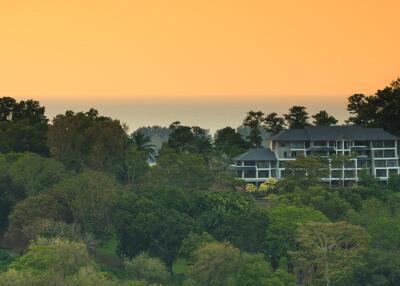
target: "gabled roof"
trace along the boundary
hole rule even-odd
[[[275,153],[270,150],[271,149],[261,148],[252,148],[246,152],[234,158],[232,158],[236,161],[276,161],[277,159]]]
[[[271,140],[278,141],[303,141],[307,140],[314,141],[319,141],[352,140],[364,141],[365,140],[399,140],[399,137],[393,135],[385,131],[381,128],[365,128],[358,126],[352,125],[347,126],[308,126],[303,129],[291,129],[285,130],[279,134],[275,135]]]

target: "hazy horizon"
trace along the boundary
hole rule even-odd
[[[284,100],[279,96],[266,96],[265,98],[244,96],[242,100],[225,98],[225,100],[217,99],[199,99],[194,102],[192,100],[176,99],[170,98],[170,100],[144,100],[132,99],[114,100],[105,98],[101,99],[93,100],[89,98],[78,99],[74,98],[61,100],[33,98],[40,101],[40,103],[46,107],[46,115],[51,120],[56,114],[62,114],[67,110],[72,110],[76,112],[89,110],[91,108],[95,108],[103,115],[118,119],[129,126],[131,131],[140,127],[158,125],[163,126],[167,126],[174,121],[180,121],[184,124],[198,126],[209,129],[212,134],[218,129],[227,126],[236,127],[240,126],[246,112],[252,110],[256,111],[260,110],[265,113],[276,112],[281,115],[287,112],[290,107],[294,105],[299,105],[306,106],[310,116],[320,110],[326,110],[337,118],[341,124],[349,115],[346,109],[348,96],[335,97],[327,96],[316,97],[294,96],[289,100]],[[28,98],[17,97],[18,100]]]

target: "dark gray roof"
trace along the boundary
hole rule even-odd
[[[271,149],[259,148],[253,148],[242,154],[234,158],[235,161],[276,161],[277,159],[275,153],[270,150]]]
[[[306,140],[315,141],[342,140],[340,139],[349,140],[356,140],[360,141],[367,140],[398,140],[399,138],[385,131],[381,128],[365,128],[358,126],[352,125],[347,126],[308,126],[303,129],[291,129],[285,130],[281,133],[273,137],[273,140],[278,141],[302,141]]]

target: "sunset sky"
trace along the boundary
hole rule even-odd
[[[292,105],[306,105],[311,113],[324,108],[343,120],[346,116],[346,98],[354,93],[372,93],[400,76],[400,0],[394,0],[216,0],[0,0],[0,96],[12,96],[18,99],[35,98],[48,107],[50,117],[67,109],[82,110],[94,107],[104,114],[121,119],[133,128],[154,124],[167,125],[175,119],[213,129],[227,125],[238,126],[244,114],[249,109],[283,113]]]

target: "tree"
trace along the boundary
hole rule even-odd
[[[302,268],[311,270],[316,275],[314,279],[322,279],[324,285],[329,286],[345,277],[353,268],[360,259],[367,246],[369,238],[367,233],[361,226],[355,226],[345,222],[332,223],[330,222],[310,222],[300,226],[298,230],[297,241],[300,249],[292,253],[298,264]]]
[[[44,192],[31,196],[17,203],[13,209],[9,217],[9,226],[7,232],[7,236],[14,241],[25,243],[29,240],[34,239],[42,232],[44,227],[47,227],[49,221],[65,221],[69,219],[69,214],[66,208],[55,194],[51,192]]]
[[[208,190],[213,182],[213,177],[211,172],[207,167],[205,160],[201,155],[197,154],[177,152],[172,149],[163,148],[160,153],[157,159],[157,165],[152,168],[147,177],[147,182],[154,186],[161,186],[171,188],[176,188],[191,191],[204,191]]]
[[[214,140],[215,149],[231,158],[240,154],[244,152],[249,146],[247,142],[243,138],[240,133],[239,133],[234,129],[230,127],[226,127],[219,130],[215,133]]]
[[[61,163],[49,158],[42,157],[39,155],[32,153],[25,153],[10,166],[9,173],[12,181],[17,187],[21,187],[26,193],[28,195],[33,195],[39,193],[48,189],[59,181],[68,174],[67,173],[64,167]]]
[[[113,229],[112,218],[110,214],[115,210],[116,205],[119,195],[119,186],[115,180],[105,173],[94,171],[85,171],[77,175],[63,180],[53,188],[57,194],[67,206],[72,216],[75,223],[81,226],[83,231],[95,234],[101,236],[107,236]]]
[[[325,110],[322,110],[311,117],[314,118],[313,124],[317,126],[327,126],[336,125],[338,121],[336,118],[328,114]]]
[[[194,265],[190,267],[188,275],[188,283],[184,285],[207,286],[250,286],[254,285],[267,286],[296,286],[294,277],[282,271],[272,272],[267,262],[261,254],[250,254],[242,252],[225,242],[226,243],[208,243],[196,251],[196,261]]]
[[[277,269],[280,263],[281,259],[288,259],[288,252],[296,250],[296,243],[295,238],[298,227],[302,224],[312,221],[324,222],[329,220],[321,212],[310,207],[302,206],[287,206],[283,205],[272,210],[269,215],[269,224],[266,230],[264,231],[265,235],[265,248],[264,252],[271,262],[273,269]]]
[[[75,114],[71,111],[67,111],[64,115],[57,115],[53,120],[53,124],[49,127],[48,138],[48,144],[50,149],[50,153],[58,160],[62,162],[69,169],[80,171],[87,167],[98,170],[114,172],[119,171],[118,167],[123,160],[124,153],[128,140],[126,129],[118,120],[114,120],[108,117],[99,116],[96,110],[92,109],[85,113],[81,112]]]
[[[179,251],[179,256],[189,261],[189,263],[193,263],[195,260],[195,255],[196,251],[206,244],[216,242],[216,241],[210,234],[206,232],[200,233],[190,232],[188,236],[182,241],[182,243],[181,247]]]
[[[183,151],[195,153],[199,153],[205,155],[210,151],[212,147],[211,143],[211,139],[208,133],[209,131],[196,126],[184,126],[178,121],[172,123],[169,127],[171,131],[167,144],[168,147],[174,149],[178,151]]]
[[[47,132],[48,128],[47,123],[47,119],[44,114],[46,110],[37,101],[31,100],[17,102],[14,98],[8,97],[0,98],[0,138],[2,138],[0,145],[0,152],[34,152],[43,155],[48,155],[48,148],[46,143],[47,139]]]
[[[309,125],[308,121],[309,117],[305,107],[301,106],[294,106],[289,109],[289,113],[285,114],[284,113],[284,117],[288,126],[292,129],[299,128],[303,128]]]
[[[137,148],[139,147],[132,145],[127,148],[125,153],[124,160],[124,164],[122,168],[123,170],[124,176],[127,180],[128,184],[133,185],[138,183],[145,175],[149,170],[149,166],[147,163],[147,156],[145,152]]]
[[[194,285],[211,286],[227,286],[234,285],[236,275],[240,265],[240,250],[232,246],[228,243],[210,243],[197,250],[196,255],[196,263],[190,268],[188,276],[194,283]]]
[[[262,126],[264,113],[260,111],[255,112],[253,111],[249,111],[243,121],[243,126],[246,126],[250,128],[250,133],[247,139],[253,147],[257,148],[261,146],[262,145],[262,141],[261,134],[260,130]]]
[[[182,240],[192,231],[198,230],[194,220],[186,215],[171,209],[167,209],[144,197],[130,193],[126,193],[121,199],[118,205],[118,209],[115,210],[114,218],[119,245],[118,250],[119,254],[128,257],[133,257],[143,252],[147,252],[150,256],[159,257],[165,261],[170,267],[180,248]]]
[[[125,273],[128,278],[132,279],[143,280],[151,284],[168,285],[171,280],[171,275],[168,270],[166,265],[159,258],[151,257],[146,253],[142,253],[131,259],[125,259],[123,263]]]
[[[273,135],[277,134],[284,130],[285,128],[285,122],[284,118],[280,117],[277,116],[277,113],[273,112],[265,116],[264,120],[265,128],[267,131]]]
[[[373,95],[367,96],[363,94],[355,94],[348,98],[348,104],[347,109],[351,115],[348,122],[365,127],[380,127],[396,135],[400,135],[400,124],[399,117],[400,103],[398,99],[400,95],[400,78],[381,90],[379,90]]]
[[[42,238],[40,238],[31,244],[26,253],[11,264],[11,268],[21,272],[32,273],[34,277],[39,277],[44,283],[40,285],[61,285],[60,282],[62,282],[66,276],[74,274],[82,267],[89,266],[93,264],[87,251],[86,245],[79,242],[75,242],[59,239],[50,240]]]
[[[155,145],[153,144],[150,136],[145,136],[144,133],[143,133],[139,131],[135,131],[130,137],[130,141],[135,145],[138,150],[142,152],[146,155],[147,159],[153,160],[154,159],[155,151]]]

